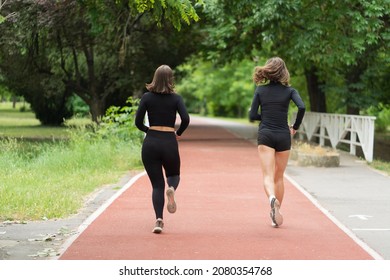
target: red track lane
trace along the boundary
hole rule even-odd
[[[151,233],[155,220],[151,200],[151,186],[147,177],[143,176],[122,194],[99,216],[80,235],[66,250],[61,256],[61,260],[252,260],[256,259],[285,260],[363,260],[374,259],[318,209],[298,190],[289,181],[285,181],[285,198],[281,210],[284,216],[284,224],[279,228],[272,228],[270,224],[268,201],[264,194],[256,146],[248,141],[239,139],[224,129],[205,125],[197,120],[192,120],[191,126],[180,141],[182,167],[181,182],[176,194],[178,210],[175,214],[169,214],[165,208],[164,217],[165,227],[162,234]]]

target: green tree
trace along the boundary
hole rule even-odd
[[[203,0],[192,1],[188,0],[136,0],[134,1],[128,0],[129,6],[136,7],[137,11],[142,14],[149,12],[151,16],[160,28],[163,24],[163,21],[166,20],[172,23],[172,24],[177,30],[181,30],[182,22],[185,22],[189,26],[192,20],[196,21],[200,20],[195,8],[195,7],[205,5]],[[192,2],[195,2],[194,6],[193,6]]]
[[[370,67],[373,57],[382,57],[388,64],[388,52],[383,51],[388,48],[389,39],[388,28],[390,5],[388,0],[373,1],[361,0],[353,0],[339,1],[332,0],[324,1],[300,0],[277,1],[271,0],[258,1],[252,0],[231,1],[223,0],[210,0],[205,12],[213,24],[209,24],[207,30],[209,35],[206,44],[209,56],[223,60],[246,57],[259,53],[268,56],[278,55],[284,58],[292,71],[303,69],[307,82],[311,111],[327,112],[325,91],[329,85],[333,75],[340,75],[348,85],[344,106],[351,104],[351,100],[347,94],[353,94],[353,99],[362,94],[363,73],[374,69]]]
[[[19,11],[15,21],[0,27],[9,33],[1,39],[0,68],[10,80],[15,78],[7,67],[7,62],[11,57],[25,62],[26,68],[36,73],[33,80],[38,84],[48,86],[47,77],[50,81],[50,94],[55,95],[55,88],[63,92],[61,99],[66,101],[72,93],[76,94],[89,106],[92,119],[97,122],[109,106],[116,102],[125,102],[128,96],[143,90],[146,74],[149,78],[158,63],[166,63],[179,64],[191,49],[178,47],[189,42],[179,38],[177,29],[184,30],[183,22],[189,24],[191,20],[199,20],[191,1],[186,0],[176,1],[139,1],[119,0],[115,1],[77,0],[51,1],[47,0],[33,1],[23,0],[21,1],[11,1],[11,6]],[[168,56],[160,53],[170,49],[179,49]],[[19,79],[19,83],[26,87],[26,80]],[[19,65],[14,72],[24,69]],[[36,98],[39,92],[30,93]],[[21,95],[27,93],[20,90]],[[47,95],[47,91],[41,94]],[[17,34],[16,38],[11,35]]]
[[[179,73],[185,76],[179,83],[177,88],[178,92],[184,96],[187,103],[188,109],[192,112],[207,115],[230,117],[247,117],[249,107],[252,100],[252,95],[248,95],[248,92],[253,91],[254,86],[251,77],[248,73],[252,70],[253,65],[253,61],[246,60],[240,61],[234,61],[222,66],[216,66],[210,62],[200,60],[194,57],[188,62],[178,67]]]
[[[54,74],[52,65],[49,55],[50,49],[48,43],[47,37],[41,36],[36,15],[38,12],[37,6],[27,2],[9,1],[7,8],[19,11],[14,17],[0,26],[2,35],[0,39],[0,74],[3,78],[3,83],[16,94],[25,98],[29,102],[37,117],[44,125],[57,125],[62,123],[64,119],[72,116],[72,111],[67,101],[71,93],[65,89],[61,81]]]

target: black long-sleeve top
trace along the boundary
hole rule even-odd
[[[291,87],[283,85],[279,83],[271,81],[269,84],[258,86],[255,91],[249,115],[251,121],[257,120],[261,121],[260,129],[269,129],[281,131],[285,131],[289,129],[288,124],[288,110],[290,101],[292,100],[298,108],[298,112],[293,127],[296,131],[299,129],[305,113],[305,105],[300,96],[297,90]],[[260,107],[260,113],[258,112]]]
[[[180,95],[173,93],[159,93],[147,92],[142,96],[136,115],[135,120],[135,124],[137,128],[146,133],[150,127],[145,126],[144,121],[145,115],[147,111],[148,114],[149,126],[165,126],[174,128],[176,120],[176,114],[179,113],[181,120],[181,122],[176,134],[180,136],[185,130],[189,126],[190,118],[185,106],[182,98]]]

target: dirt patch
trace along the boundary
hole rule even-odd
[[[295,141],[291,150],[290,160],[296,161],[298,166],[305,166],[328,167],[338,167],[340,164],[340,156],[337,150],[330,148],[304,142]]]

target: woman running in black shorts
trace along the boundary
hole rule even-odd
[[[270,215],[273,227],[279,227],[283,222],[283,217],[280,212],[280,209],[284,194],[284,174],[288,161],[291,145],[291,135],[294,135],[299,128],[305,113],[305,106],[298,92],[289,85],[289,72],[283,60],[277,56],[268,60],[264,66],[256,66],[254,72],[253,79],[257,86],[252,103],[250,113],[250,120],[260,120],[258,135],[258,148],[263,176],[263,181],[265,192],[269,199],[271,208]],[[297,116],[293,125],[289,127],[288,122],[288,109],[291,99],[298,108]],[[268,84],[259,85],[268,81]]]
[[[142,97],[135,118],[135,126],[146,134],[142,147],[142,160],[147,173],[153,188],[152,195],[152,200],[156,218],[156,222],[152,232],[157,233],[161,233],[164,225],[163,220],[163,210],[165,202],[165,198],[164,194],[165,188],[164,170],[168,187],[166,192],[168,200],[167,206],[168,212],[172,213],[176,212],[176,203],[174,197],[175,192],[179,184],[180,178],[180,159],[177,139],[185,130],[188,127],[190,119],[183,101],[182,97],[174,92],[173,73],[170,67],[166,65],[162,65],[156,69],[152,83],[145,85],[148,90]],[[180,114],[181,123],[175,134],[176,113]],[[149,127],[145,126],[144,120],[146,112],[148,116]]]

